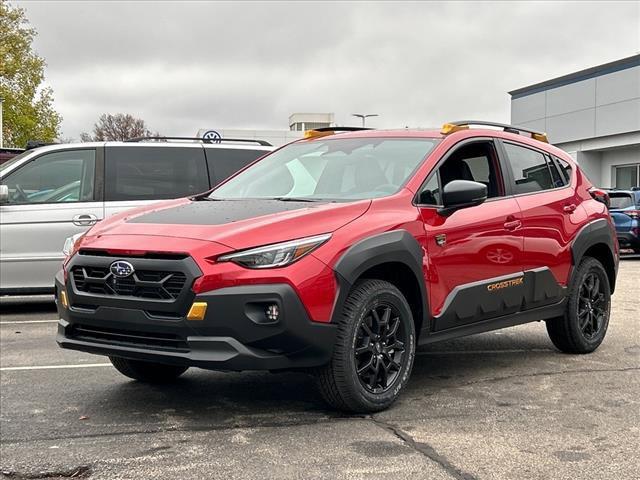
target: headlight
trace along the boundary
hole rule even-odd
[[[218,257],[217,261],[222,262],[231,261],[247,268],[270,268],[288,265],[298,260],[312,251],[328,240],[331,236],[331,234],[320,235],[251,249],[232,253]]]
[[[62,252],[66,257],[70,257],[75,253],[77,245],[80,240],[85,234],[87,232],[82,232],[69,237],[65,240]]]

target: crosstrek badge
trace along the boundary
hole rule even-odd
[[[491,292],[496,290],[522,285],[525,277],[519,277],[517,278],[503,281],[490,284],[487,286],[487,290]]]

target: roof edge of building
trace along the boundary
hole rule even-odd
[[[514,99],[541,92],[550,88],[555,88],[582,81],[599,76],[635,67],[640,65],[640,54],[636,54],[631,56],[568,74],[538,83],[513,90],[508,92],[511,96]]]

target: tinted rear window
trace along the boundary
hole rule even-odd
[[[610,209],[622,209],[634,206],[633,198],[631,194],[617,193],[610,193]]]
[[[270,152],[262,150],[240,149],[205,148],[205,153],[209,170],[211,177],[212,185],[216,185],[243,168],[250,163]]]
[[[543,154],[535,150],[508,143],[504,143],[508,158],[512,168],[515,182],[514,191],[517,194],[535,192],[550,189],[557,187],[552,179],[547,157]]]
[[[109,201],[128,200],[156,200],[182,197],[209,190],[209,182],[203,149],[190,147],[168,147],[138,146],[136,147],[107,147],[105,157],[105,200]]]

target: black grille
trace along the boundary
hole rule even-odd
[[[184,339],[178,335],[154,332],[146,332],[90,326],[89,325],[75,324],[72,329],[69,336],[75,339],[96,343],[105,343],[111,345],[129,346],[159,350],[166,350],[180,352],[185,352],[189,351],[188,346]]]
[[[186,277],[185,273],[156,270],[136,270],[132,275],[122,278],[114,276],[107,267],[76,266],[72,270],[73,281],[77,290],[83,292],[111,296],[128,296],[156,300],[175,300],[185,287]]]

